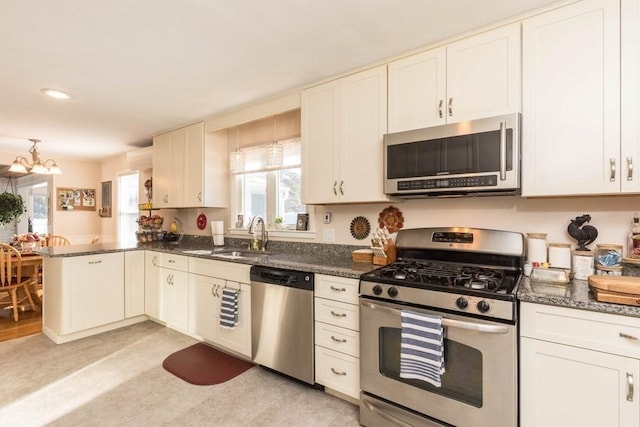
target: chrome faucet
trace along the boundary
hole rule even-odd
[[[257,249],[262,251],[266,251],[266,245],[268,241],[268,234],[264,220],[260,216],[256,215],[251,219],[248,232],[253,237],[251,238],[255,239],[254,222],[256,227],[260,223],[262,226],[261,239],[258,240],[258,245]]]

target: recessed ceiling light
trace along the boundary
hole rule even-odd
[[[41,92],[53,98],[60,99],[70,99],[71,95],[62,91],[57,90],[53,89],[42,89]]]

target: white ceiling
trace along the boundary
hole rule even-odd
[[[379,61],[416,48],[555,2],[551,0],[137,0],[0,0],[0,151],[26,153],[30,145],[28,138],[42,139],[39,148],[43,156],[54,154],[84,158],[102,158],[149,144],[153,134],[190,123],[257,100]],[[55,100],[40,94],[42,87],[68,91],[74,98],[67,101]]]

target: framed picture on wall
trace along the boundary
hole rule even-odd
[[[96,211],[96,189],[70,188],[56,187],[57,201],[56,205],[58,210],[73,211],[73,210]]]
[[[305,213],[304,213],[297,214],[296,230],[301,231],[308,231],[309,214]]]

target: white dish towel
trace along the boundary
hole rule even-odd
[[[224,328],[233,329],[238,323],[238,309],[239,289],[223,288],[220,306],[220,326]]]
[[[445,373],[444,345],[442,321],[441,317],[403,310],[401,314],[401,335],[400,376],[402,378],[423,380],[437,387],[441,387],[441,375]]]

